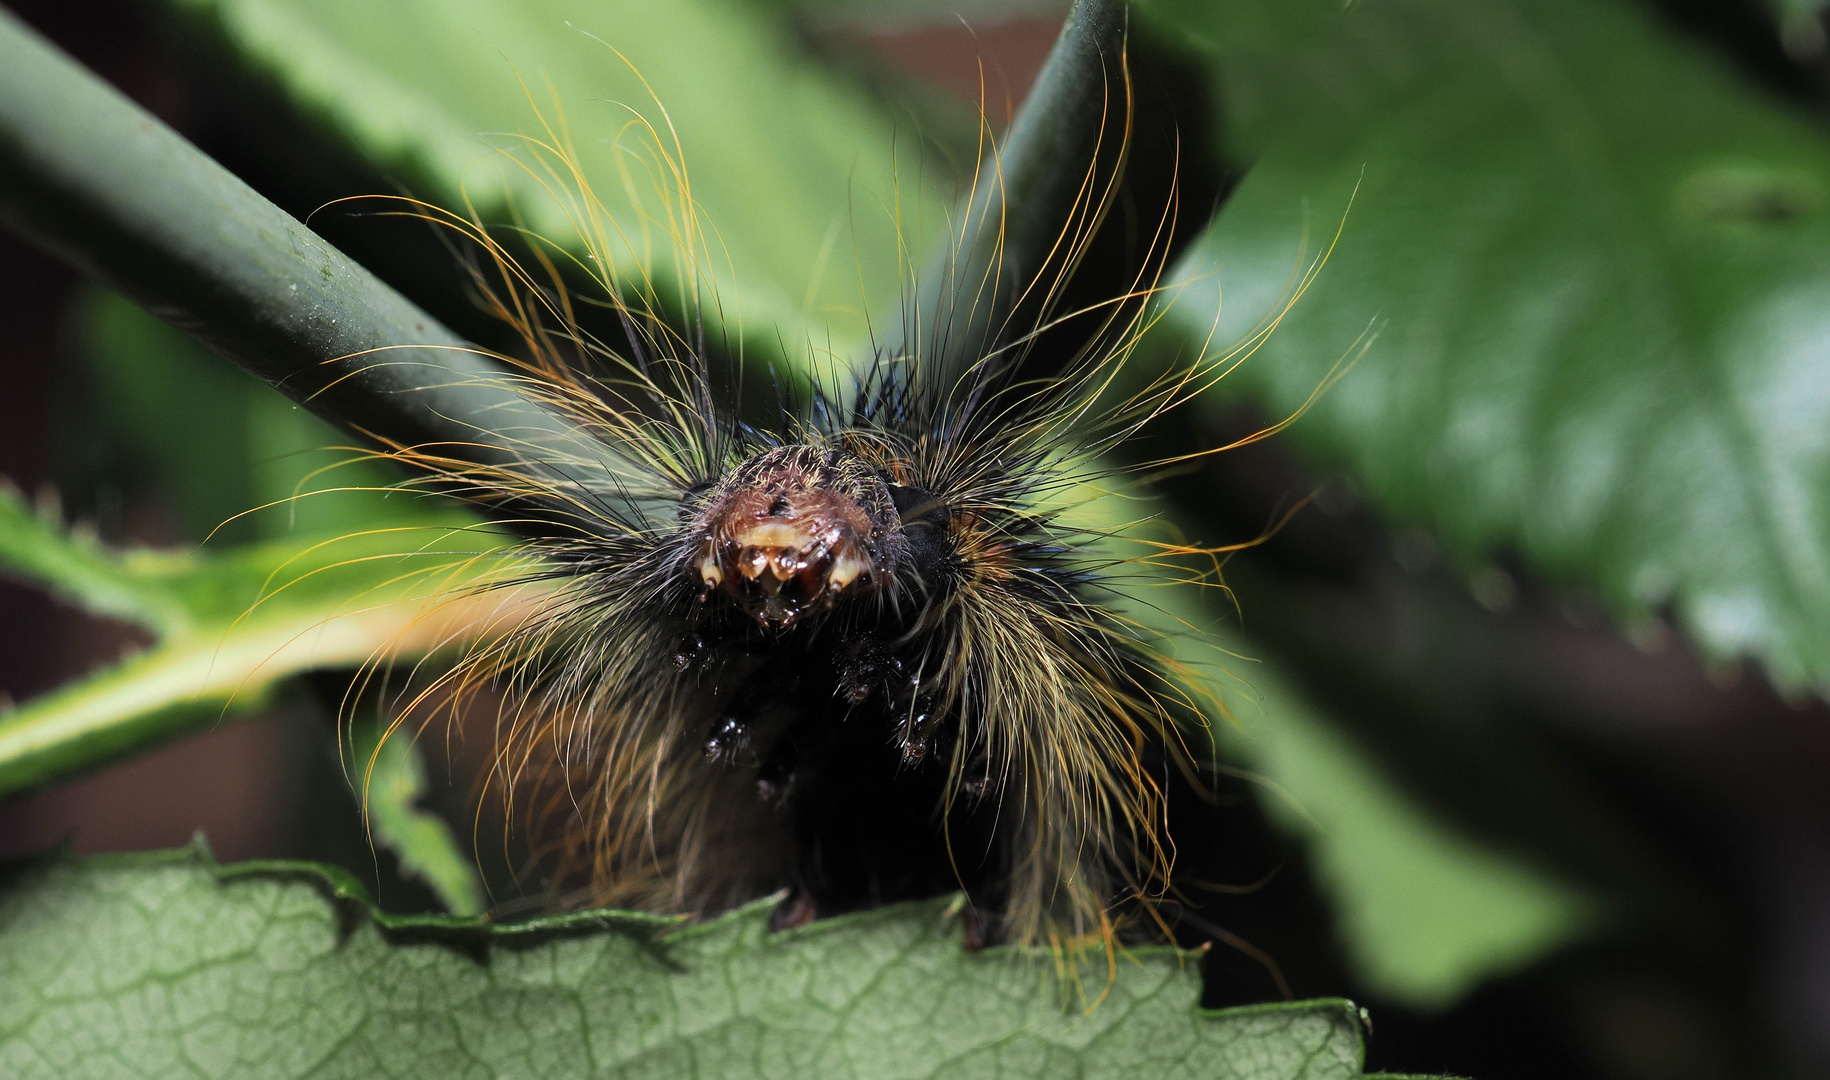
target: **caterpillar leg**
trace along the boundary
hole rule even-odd
[[[771,932],[778,932],[806,925],[818,917],[818,906],[811,894],[802,889],[792,889],[776,906],[771,914],[769,928]]]
[[[958,916],[962,933],[962,944],[967,951],[976,952],[985,948],[988,943],[987,928],[977,909],[972,903],[968,902],[961,909]]]

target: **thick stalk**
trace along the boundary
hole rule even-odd
[[[546,448],[574,472],[608,457],[563,418],[517,394],[511,375],[198,150],[182,137],[60,52],[10,14],[0,9],[0,219],[328,420],[370,442],[441,446],[448,455],[487,465],[523,460],[529,442]]]
[[[1006,326],[1033,325],[1014,312],[1036,306],[1039,293],[1023,291],[1066,255],[1057,243],[1076,216],[1087,212],[1118,160],[1126,118],[1127,102],[1123,68],[1128,19],[1124,0],[1076,0],[1046,62],[995,155],[981,168],[970,199],[961,211],[949,246],[925,266],[912,303],[904,306],[900,349],[925,358],[923,378],[940,387],[957,386],[964,370],[1004,342]]]

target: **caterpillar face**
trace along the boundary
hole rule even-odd
[[[787,629],[810,612],[829,610],[848,598],[879,591],[897,574],[903,545],[902,524],[885,479],[864,460],[843,450],[795,444],[759,452],[727,474],[688,514],[695,556],[689,569],[703,584],[702,603],[721,593],[766,628]]]

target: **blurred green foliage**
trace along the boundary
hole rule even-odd
[[[1180,274],[1189,284],[1175,311],[1191,332],[1207,333],[1223,290],[1222,339],[1250,325],[1284,292],[1293,272],[1344,222],[1342,241],[1313,291],[1227,390],[1250,394],[1280,415],[1299,406],[1362,331],[1378,335],[1348,383],[1319,402],[1291,438],[1351,470],[1391,522],[1428,526],[1471,572],[1497,553],[1516,554],[1547,579],[1598,595],[1627,622],[1670,609],[1704,650],[1724,660],[1754,655],[1780,684],[1801,691],[1830,686],[1830,313],[1830,151],[1819,122],[1757,90],[1641,7],[1604,0],[1390,0],[1336,15],[1329,4],[1149,2],[1149,19],[1204,57],[1230,152],[1256,164]]]

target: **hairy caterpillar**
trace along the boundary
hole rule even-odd
[[[1177,725],[1200,715],[1147,638],[1114,605],[1126,563],[1227,551],[1145,542],[1075,524],[1071,511],[1123,473],[1104,456],[1152,419],[1205,387],[1257,347],[1275,319],[1238,347],[1135,380],[1125,374],[1161,289],[1175,202],[1143,232],[1136,272],[1116,296],[1066,306],[1066,287],[1115,201],[1129,132],[1128,79],[1125,100],[1108,103],[1117,131],[1088,164],[1045,262],[1022,271],[968,257],[959,238],[946,268],[954,300],[905,312],[902,328],[837,380],[781,389],[773,417],[745,413],[741,372],[715,370],[696,309],[710,252],[678,160],[657,148],[651,174],[675,179],[665,224],[687,262],[684,317],[667,302],[596,202],[559,127],[528,141],[529,167],[565,199],[586,249],[595,296],[579,293],[540,241],[521,259],[477,220],[424,206],[416,209],[474,244],[473,283],[485,306],[516,331],[523,392],[585,433],[570,442],[528,434],[520,460],[479,466],[448,445],[397,446],[393,455],[466,498],[495,507],[522,537],[490,586],[519,594],[512,630],[475,649],[422,696],[498,702],[492,782],[531,821],[554,882],[582,902],[704,914],[785,889],[777,926],[907,897],[964,890],[970,939],[1028,944],[1111,940],[1121,900],[1149,901],[1166,890],[1173,849],[1165,833],[1164,770],[1187,758]],[[1078,322],[1078,349],[1041,378],[1025,362],[1045,332]],[[999,175],[987,168],[969,200],[966,227],[999,231]],[[1129,539],[1145,552],[1128,560],[1114,545]]]

